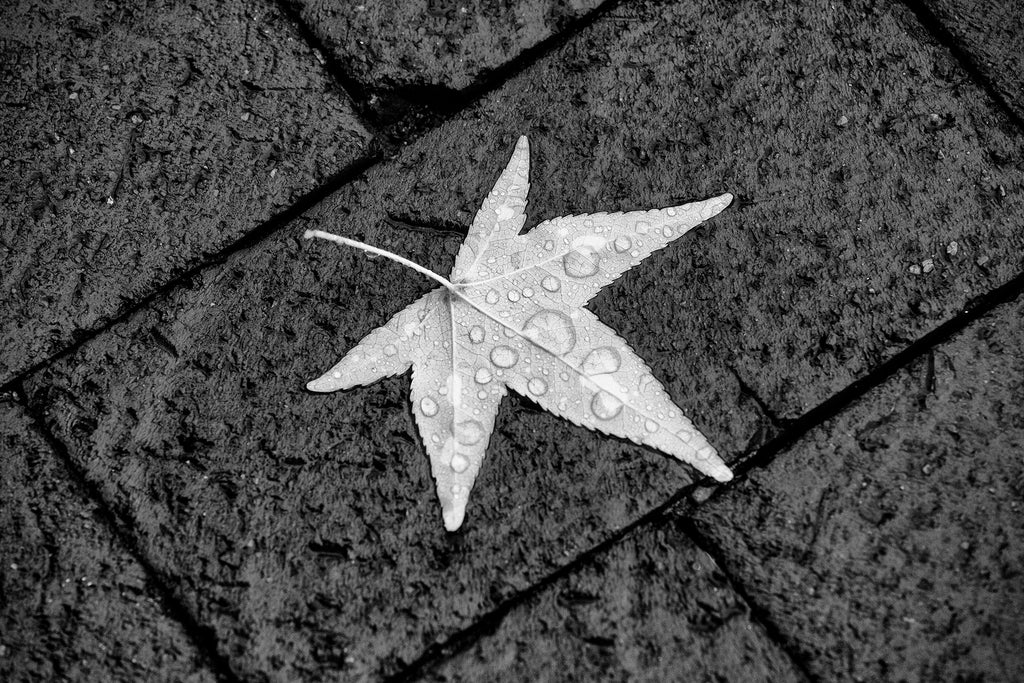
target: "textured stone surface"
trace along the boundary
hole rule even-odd
[[[571,212],[653,208],[733,190],[740,203],[607,288],[590,307],[629,341],[701,430],[730,459],[760,441],[768,429],[743,384],[785,416],[817,404],[980,294],[1019,273],[1022,257],[1020,144],[944,52],[906,33],[909,13],[868,3],[832,7],[635,3],[600,21],[501,89],[339,192],[286,230],[202,276],[31,379],[31,394],[75,459],[120,514],[132,518],[143,553],[166,574],[181,578],[175,589],[197,620],[216,629],[222,651],[242,675],[314,680],[340,674],[365,678],[400,671],[406,662],[669,497],[688,481],[689,470],[654,453],[573,427],[519,400],[507,399],[468,511],[465,532],[444,534],[429,472],[409,411],[406,377],[339,394],[312,397],[301,389],[362,337],[433,285],[394,264],[299,237],[306,227],[340,231],[447,273],[466,225],[523,132],[534,148],[530,222]]]
[[[167,0],[141,8],[136,3],[87,1],[71,4],[48,0],[20,0],[0,8],[0,99],[0,348],[0,383],[66,346],[79,332],[93,328],[203,257],[231,243],[352,162],[364,147],[369,135],[353,115],[346,96],[334,87],[312,54],[271,2],[195,4]]]
[[[957,47],[964,51],[977,68],[1006,101],[1019,117],[1024,118],[1024,5],[1017,2],[1005,2],[1001,0],[917,0],[932,14],[952,37]]]
[[[422,680],[451,681],[666,681],[685,679],[700,681],[797,681],[804,680],[787,657],[752,618],[748,609],[710,557],[696,548],[676,525],[664,525],[632,535],[508,614],[494,633],[481,638],[472,648],[428,671]]]
[[[1024,667],[1024,626],[1019,616],[1024,608],[1024,324],[1024,302],[1017,302],[978,322],[865,397],[852,408],[818,428],[764,469],[700,510],[698,517],[702,530],[721,550],[727,572],[744,585],[752,601],[770,614],[792,649],[801,653],[811,671],[824,680],[957,680],[1016,681]]]
[[[0,623],[0,679],[12,683],[35,681],[184,681],[202,683],[216,680],[179,623],[167,615],[142,567],[123,547],[56,461],[56,455],[33,429],[21,407],[0,398]]]
[[[302,18],[319,40],[344,67],[348,75],[367,91],[407,97],[440,97],[447,91],[465,89],[491,71],[518,57],[522,52],[563,29],[566,25],[600,5],[600,0],[538,0],[473,3],[439,2],[432,0],[388,0],[377,2],[344,2],[337,0],[292,0]]]

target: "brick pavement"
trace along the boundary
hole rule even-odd
[[[622,2],[518,26],[507,14],[488,15],[468,47],[506,37],[455,68],[430,32],[359,51],[352,15],[331,18],[320,3],[285,8],[308,26],[271,22],[264,39],[293,41],[294,71],[322,79],[302,98],[334,97],[361,136],[349,159],[359,158],[373,123],[360,128],[339,86],[366,96],[358,112],[391,107],[378,93],[435,93],[395,105],[444,112],[436,93],[462,90],[478,100],[424,132],[397,126],[384,136],[413,135],[397,154],[355,178],[316,176],[299,190],[319,193],[274,223],[265,209],[227,209],[250,238],[211,260],[200,250],[182,257],[196,269],[186,282],[169,279],[174,266],[158,262],[148,280],[118,295],[130,302],[59,334],[18,367],[42,364],[14,385],[52,441],[39,441],[15,405],[4,414],[5,448],[44,454],[67,481],[60,495],[90,495],[111,540],[87,540],[75,549],[131,547],[112,569],[96,556],[66,560],[117,576],[144,576],[145,621],[167,631],[136,645],[169,678],[187,675],[259,680],[516,678],[651,677],[676,669],[727,678],[928,678],[948,672],[1011,679],[1013,661],[1003,623],[1014,601],[1012,557],[977,550],[962,562],[956,549],[978,533],[978,501],[948,496],[965,480],[986,501],[983,483],[956,458],[901,499],[891,492],[939,421],[966,409],[991,418],[974,442],[1013,432],[1020,382],[964,406],[960,398],[989,370],[1020,371],[1018,311],[994,310],[1004,336],[997,348],[961,364],[972,369],[950,379],[926,359],[969,356],[962,340],[940,348],[933,332],[971,324],[965,309],[986,310],[1019,292],[1021,267],[1021,139],[1012,97],[999,95],[1000,72],[970,58],[973,44],[942,11],[868,2],[830,9],[748,2],[722,9],[710,4]],[[748,477],[713,495],[691,483],[691,472],[653,452],[584,432],[517,399],[504,404],[463,532],[442,531],[429,472],[408,413],[405,377],[329,397],[305,394],[301,386],[427,285],[388,264],[297,239],[306,227],[335,230],[402,253],[441,272],[447,270],[469,219],[521,133],[529,133],[534,150],[529,224],[569,212],[647,208],[732,190],[740,199],[734,208],[600,295],[591,307],[632,343],[698,425]],[[846,409],[899,353],[934,371],[943,401],[903,399],[881,445],[839,438],[851,425],[874,424],[870,396],[901,396],[898,378]],[[1012,467],[998,478],[1001,516],[988,513],[993,546],[1019,536],[1021,492]],[[934,561],[898,559],[875,571],[881,546],[921,546],[922,533]],[[66,665],[22,647],[8,660],[35,671]],[[923,533],[919,507],[929,505],[953,532]],[[74,607],[81,616],[52,633],[95,630],[96,613]],[[99,334],[54,361],[48,359],[91,323]],[[436,34],[467,29],[446,15],[425,20]],[[835,444],[809,476],[798,463],[822,456],[809,442]],[[11,593],[37,590],[39,579],[10,574]],[[786,550],[778,577],[761,568],[780,547]],[[12,477],[10,500],[38,496]],[[314,135],[294,135],[300,149],[322,149]],[[995,454],[1011,460],[1020,442],[1002,441]],[[53,542],[31,545],[31,551],[59,558]],[[368,69],[367,53],[399,56]],[[817,430],[788,448],[771,450],[809,428]],[[106,657],[109,672],[131,671],[123,661]],[[820,522],[793,515],[816,505]],[[556,646],[567,664],[546,668]],[[359,30],[388,26],[375,14]],[[66,634],[62,653],[83,650]],[[957,594],[978,597],[970,610]],[[333,39],[339,20],[351,29]],[[822,405],[837,416],[821,423]]]

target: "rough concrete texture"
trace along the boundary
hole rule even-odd
[[[967,55],[977,69],[999,93],[1018,116],[1024,120],[1024,7],[1021,3],[998,0],[916,0],[928,10],[951,36],[960,50]]]
[[[502,0],[478,3],[425,0],[388,0],[381,2],[344,2],[337,0],[292,0],[302,19],[318,39],[344,67],[348,76],[374,97],[369,103],[376,106],[393,97],[421,99],[444,96],[446,92],[465,89],[493,70],[504,65],[527,49],[560,31],[573,20],[581,17],[601,4],[600,0],[528,0],[521,2]]]
[[[326,244],[301,242],[304,228],[332,229],[400,253],[444,273],[450,268],[464,228],[523,132],[535,148],[530,222],[570,212],[653,208],[733,190],[739,204],[628,274],[594,300],[590,308],[631,342],[687,413],[730,460],[772,431],[746,386],[786,417],[816,405],[964,305],[1022,270],[1020,142],[943,51],[907,32],[914,19],[903,9],[865,3],[821,9],[749,2],[736,5],[635,3],[597,22],[530,70],[338,193],[288,229],[219,266],[31,379],[31,398],[117,513],[131,520],[149,562],[179,581],[175,591],[197,620],[216,629],[222,651],[240,674],[280,679],[391,674],[425,650],[663,501],[688,482],[689,470],[657,454],[574,428],[520,400],[507,398],[461,533],[444,534],[428,468],[408,407],[408,379],[398,378],[337,395],[312,396],[301,389],[360,339],[430,287],[425,281],[394,264]]]
[[[812,431],[793,449],[701,509],[697,517],[702,530],[720,550],[727,572],[744,585],[752,601],[768,612],[792,649],[800,653],[811,671],[823,680],[978,681],[1018,681],[1024,668],[1024,621],[1024,458],[1024,302],[1016,302],[972,326],[860,400],[856,406]]]
[[[24,0],[0,8],[0,98],[0,349],[0,383],[54,353],[183,270],[241,237],[354,160],[366,145],[368,133],[354,117],[346,96],[329,80],[312,53],[271,2],[186,3],[169,1],[143,7],[131,2]]]
[[[23,410],[8,399],[0,399],[0,624],[0,679],[9,683],[36,681],[166,681],[200,683],[216,680],[178,622],[168,615],[140,564],[123,547],[56,460],[56,455],[35,431]]]
[[[429,681],[762,681],[802,681],[803,676],[751,616],[747,607],[708,555],[697,549],[678,526],[669,524],[631,535],[569,576],[558,581],[507,616],[494,633],[481,638],[471,649],[442,663],[422,678]]]

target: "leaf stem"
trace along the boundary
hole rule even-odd
[[[315,237],[357,248],[366,252],[385,257],[410,268],[436,281],[449,290],[455,292],[455,285],[444,277],[418,264],[392,252],[341,236],[318,230],[307,230],[304,234],[304,238],[311,239]]]

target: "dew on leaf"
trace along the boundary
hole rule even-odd
[[[588,376],[612,373],[618,370],[621,365],[621,358],[617,350],[611,347],[606,346],[593,349],[586,357],[583,362],[582,367],[583,372]]]
[[[531,287],[527,287],[523,289],[522,295],[527,298],[530,298],[534,296],[534,291]]]
[[[450,466],[453,471],[457,473],[462,473],[469,467],[469,460],[463,455],[457,453],[452,456],[450,463]]]
[[[550,251],[554,249],[554,242],[551,240],[547,240],[544,244],[544,249]]]
[[[518,362],[519,358],[518,352],[508,346],[501,345],[493,348],[490,354],[490,358],[493,364],[500,368],[511,368]]]
[[[486,384],[490,382],[493,377],[491,371],[487,368],[482,367],[477,369],[474,375],[474,380],[479,384]]]
[[[389,343],[383,347],[383,351],[384,355],[389,356],[394,356],[397,352],[397,347],[393,344]]]
[[[438,412],[438,405],[435,400],[429,397],[423,397],[420,402],[420,408],[423,414],[429,417],[435,416]]]
[[[550,309],[545,309],[531,316],[524,325],[523,334],[550,352],[563,356],[576,346],[576,333],[571,319],[563,313]]]
[[[490,289],[485,296],[485,301],[489,304],[493,305],[497,303],[499,299],[499,295],[496,290]]]
[[[640,234],[648,234],[650,230],[651,226],[648,222],[641,221],[636,223],[635,228],[636,232]]]
[[[605,391],[598,391],[593,397],[591,403],[591,408],[595,416],[602,420],[610,420],[614,418],[621,412],[623,404],[620,400],[611,394]]]
[[[647,419],[645,423],[645,428],[648,432],[653,433],[657,432],[661,426],[657,422],[651,419]]]
[[[483,425],[479,422],[475,420],[467,420],[457,424],[455,429],[456,439],[460,444],[467,446],[473,445],[479,442],[483,437],[485,433]]]
[[[581,279],[593,276],[598,272],[599,266],[599,258],[596,252],[592,248],[586,247],[581,247],[566,254],[563,258],[563,264],[566,274],[572,277]]]
[[[485,335],[485,331],[482,326],[477,325],[472,327],[469,332],[469,337],[472,342],[477,344],[481,343],[484,339]]]
[[[542,279],[541,286],[546,290],[550,292],[556,292],[560,290],[561,286],[561,282],[556,276],[548,275]]]
[[[544,395],[548,389],[548,385],[546,381],[538,377],[535,377],[530,379],[527,385],[528,390],[533,394],[539,396]]]
[[[520,301],[520,293],[515,290],[510,290],[507,294],[508,300],[514,303]]]
[[[614,250],[618,253],[623,253],[629,250],[632,246],[632,241],[628,237],[624,236],[620,236],[615,239],[613,243]]]

